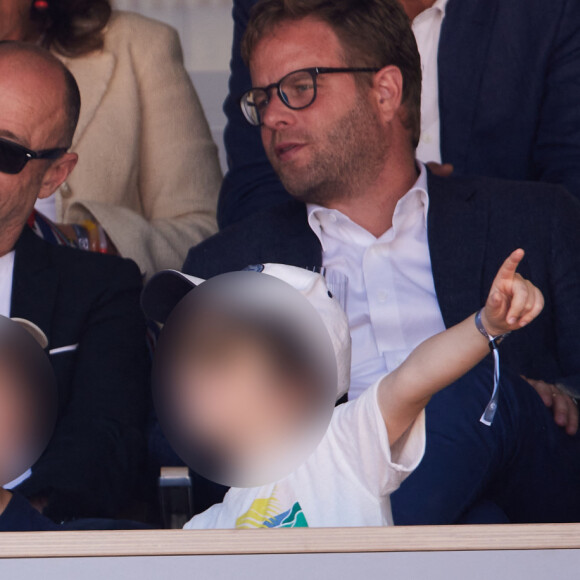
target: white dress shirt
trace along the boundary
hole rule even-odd
[[[416,16],[412,23],[412,27],[417,43],[421,59],[423,77],[421,107],[421,136],[416,155],[417,159],[426,162],[434,161],[441,163],[440,136],[439,91],[438,74],[438,50],[441,28],[445,14],[446,5],[449,0],[437,0],[434,5]]]
[[[56,193],[51,194],[48,198],[38,199],[37,200],[34,207],[38,212],[42,214],[54,223],[57,223],[57,198]]]
[[[0,316],[10,317],[12,292],[12,287],[14,264],[14,259],[15,253],[13,251],[0,257]]]
[[[348,278],[346,308],[353,342],[352,355],[350,399],[354,399],[383,375],[397,368],[415,347],[427,338],[445,329],[435,291],[427,235],[427,215],[429,203],[426,169],[421,164],[421,174],[412,189],[398,202],[394,214],[392,227],[378,239],[339,211],[310,204],[308,208],[309,225],[321,242],[323,253],[323,266],[330,271],[337,271]]]

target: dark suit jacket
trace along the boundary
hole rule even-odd
[[[45,453],[33,468],[33,475],[18,487],[26,497],[49,495],[49,504],[45,514],[56,520],[83,517],[115,517],[128,500],[138,475],[144,452],[143,430],[147,407],[149,359],[145,342],[145,323],[139,304],[141,277],[137,267],[132,261],[47,244],[26,227],[15,248],[11,315],[31,320],[44,331],[49,340],[48,350],[79,344],[76,350],[50,356],[57,380],[59,392],[59,417],[54,435]]]
[[[577,328],[580,318],[580,203],[559,187],[533,183],[512,182],[488,179],[452,178],[442,179],[429,174],[429,191],[428,236],[435,287],[444,322],[448,327],[463,320],[483,306],[496,273],[507,256],[520,246],[527,251],[519,272],[539,287],[545,295],[546,305],[543,313],[529,326],[517,332],[501,345],[502,361],[530,378],[564,383],[580,392],[580,333]],[[303,267],[321,266],[322,252],[318,239],[308,226],[305,205],[292,201],[258,214],[228,228],[190,250],[183,271],[205,278],[259,263],[278,262]]]
[[[580,42],[580,2],[576,0],[449,0],[441,32],[438,61],[442,161],[453,164],[457,175],[475,175],[522,180],[535,180],[563,184],[580,199]],[[233,0],[234,36],[231,66],[230,93],[224,105],[228,121],[224,137],[228,155],[229,170],[223,183],[217,217],[222,228],[255,212],[288,200],[288,196],[269,164],[262,147],[259,129],[249,127],[239,108],[239,97],[252,86],[249,73],[241,58],[240,43],[248,21],[250,9],[258,0]]]
[[[58,530],[58,526],[51,520],[42,515],[34,508],[30,504],[26,499],[17,493],[15,493],[8,504],[5,510],[0,515],[0,532],[39,531],[54,531]]]

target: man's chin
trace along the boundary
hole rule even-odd
[[[301,187],[294,184],[287,184],[282,182],[286,189],[293,199],[300,202],[321,205],[325,205],[331,201],[332,196],[326,195],[326,188],[312,187],[311,186],[305,187]]]
[[[335,186],[330,187],[322,177],[317,177],[311,167],[300,166],[296,163],[290,163],[282,165],[276,162],[273,167],[287,192],[296,200],[306,203],[321,203],[327,200],[329,190],[335,191]]]
[[[295,198],[302,198],[310,190],[311,186],[306,176],[308,172],[293,165],[292,167],[288,165],[282,168],[279,166],[274,168],[280,180],[288,192]]]
[[[309,187],[305,187],[303,184],[299,183],[292,179],[286,179],[282,176],[280,176],[281,181],[284,187],[289,194],[295,199],[299,201],[303,201],[307,202],[310,197],[311,191]]]

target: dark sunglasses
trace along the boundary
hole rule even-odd
[[[34,151],[11,141],[0,138],[0,172],[13,175],[20,173],[29,161],[34,160],[51,160],[58,159],[67,152],[68,148],[57,148],[38,151]]]

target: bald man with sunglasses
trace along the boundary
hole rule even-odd
[[[50,196],[67,178],[76,165],[78,155],[68,152],[80,111],[80,96],[74,78],[60,62],[43,49],[25,44],[0,42],[0,315],[29,319],[44,331],[49,341],[47,350],[57,378],[59,397],[59,417],[54,435],[45,453],[32,469],[7,486],[27,497],[36,508],[57,522],[88,517],[115,517],[125,505],[133,490],[143,455],[142,429],[146,413],[148,370],[148,357],[145,342],[145,323],[139,307],[141,277],[137,266],[131,261],[49,244],[36,236],[26,225],[37,199]]]

